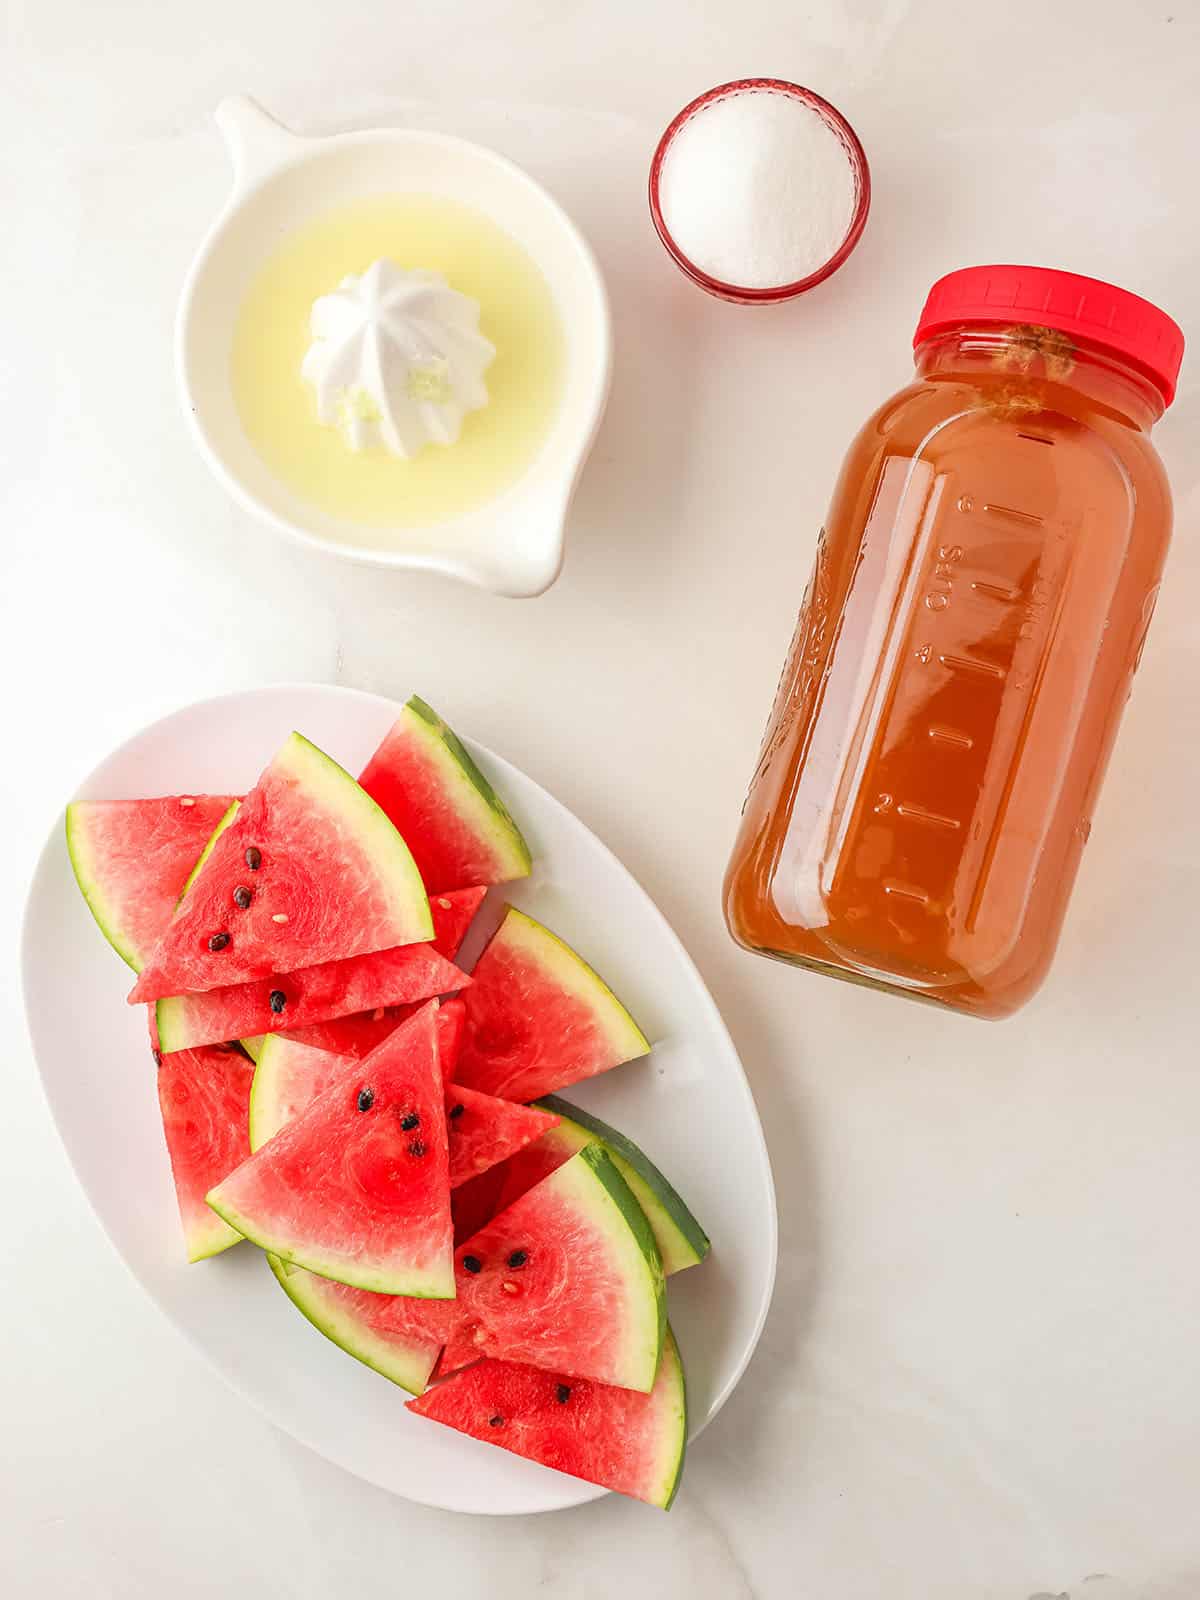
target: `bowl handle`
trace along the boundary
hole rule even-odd
[[[234,171],[235,188],[240,188],[288,160],[305,141],[272,117],[249,95],[235,95],[222,100],[215,109],[214,119],[226,143]]]

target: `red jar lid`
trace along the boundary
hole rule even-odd
[[[1014,265],[990,265],[960,269],[943,277],[931,288],[914,336],[914,344],[965,322],[1022,322],[1052,328],[1087,339],[1118,354],[1137,365],[1159,388],[1168,406],[1173,400],[1184,349],[1184,333],[1170,316],[1140,296],[1095,279],[1060,270]]]

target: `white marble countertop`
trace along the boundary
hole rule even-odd
[[[182,702],[225,688],[308,677],[399,693],[435,684],[439,705],[551,788],[616,849],[672,918],[722,1004],[753,1081],[777,1171],[782,1229],[779,1288],[762,1347],[740,1391],[694,1450],[682,1496],[668,1519],[614,1498],[546,1520],[461,1519],[390,1500],[285,1439],[230,1392],[143,1297],[94,1223],[52,1128],[28,1053],[15,981],[3,989],[7,1099],[0,1125],[0,1276],[5,1302],[0,1370],[0,1593],[9,1597],[391,1596],[425,1584],[451,1596],[755,1600],[1192,1600],[1199,1593],[1200,1277],[1195,1241],[1200,1138],[1195,969],[1200,862],[1193,819],[1200,778],[1199,351],[1159,439],[1177,490],[1178,540],[1052,982],[1030,1009],[1003,1026],[964,1023],[755,960],[731,946],[718,915],[719,878],[837,463],[860,418],[905,376],[912,321],[934,276],[967,261],[1028,258],[1110,278],[1160,300],[1192,334],[1200,329],[1194,113],[1200,73],[1197,0],[1126,1],[772,0],[398,5],[392,0],[8,1],[0,66],[4,196],[0,640],[4,672],[3,953],[15,969],[16,917],[37,846],[76,780],[121,736]],[[181,272],[227,185],[226,159],[207,115],[221,96],[246,89],[302,132],[408,119],[487,139],[542,175],[593,238],[614,295],[618,367],[610,412],[576,505],[564,578],[541,601],[507,602],[437,581],[347,571],[282,548],[230,504],[193,452],[173,400],[169,332]],[[856,123],[874,165],[875,209],[859,252],[832,282],[796,307],[752,314],[709,301],[678,278],[650,233],[642,187],[653,139],[677,106],[711,83],[758,71],[820,89]]]

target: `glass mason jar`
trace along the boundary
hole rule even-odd
[[[989,1018],[1010,1014],[1039,987],[1053,955],[1106,763],[1152,613],[1172,523],[1169,489],[1149,432],[1173,397],[1184,339],[1169,317],[1138,297],[1088,278],[1045,269],[981,266],[951,274],[933,287],[915,334],[916,381],[878,409],[853,442],[838,480],[725,882],[725,915],[734,938],[746,948],[818,971]]]

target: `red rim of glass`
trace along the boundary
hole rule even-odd
[[[771,78],[746,78],[716,86],[686,105],[667,127],[654,153],[649,173],[649,204],[654,225],[661,241],[681,271],[697,285],[716,297],[740,304],[773,304],[799,296],[828,279],[848,258],[862,235],[870,208],[871,186],[869,166],[860,140],[846,118],[818,93],[788,81]],[[678,132],[692,117],[717,100],[735,93],[768,91],[786,94],[799,99],[819,114],[843,144],[855,178],[858,199],[850,226],[838,250],[816,271],[799,281],[775,287],[753,288],[731,284],[711,276],[691,262],[674,241],[662,214],[659,196],[661,174],[665,159]]]

